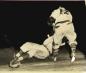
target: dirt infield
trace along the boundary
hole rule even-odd
[[[56,62],[52,62],[54,61],[50,58],[49,58],[42,60],[37,59],[33,58],[31,59],[27,59],[23,61],[22,62],[21,66],[18,68],[9,68],[9,66],[8,65],[10,60],[12,59],[14,51],[12,50],[14,49],[2,49],[4,50],[0,50],[0,71],[86,71],[86,61],[83,54],[81,52],[77,51],[76,52],[76,61],[73,63],[70,62],[69,53],[68,55],[67,51],[65,51],[59,54],[58,59]]]

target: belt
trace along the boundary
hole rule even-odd
[[[55,24],[54,28],[58,28],[60,26],[55,26],[60,23],[62,24],[68,22],[70,22],[67,24],[73,23],[68,20],[64,20],[66,21],[62,21],[55,23]]]
[[[64,20],[66,21],[61,21],[54,24],[56,25],[60,23],[71,22],[68,20]]]

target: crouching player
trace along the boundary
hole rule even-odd
[[[53,46],[54,52],[53,50],[54,61],[56,61],[56,57],[58,53],[58,50],[60,49],[58,49],[62,42],[62,40],[65,36],[68,40],[68,44],[70,45],[71,51],[71,62],[74,62],[75,60],[75,52],[77,44],[76,37],[77,39],[76,31],[75,33],[74,26],[72,20],[72,16],[70,12],[63,7],[60,7],[56,9],[52,11],[52,12],[49,18],[48,24],[52,26],[54,31],[54,37],[53,35],[54,43],[54,48]]]

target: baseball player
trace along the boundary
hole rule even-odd
[[[26,58],[32,58],[33,56],[39,59],[44,59],[48,57],[48,56],[52,54],[53,40],[53,36],[49,36],[49,34],[47,39],[44,39],[46,40],[42,43],[44,44],[40,44],[29,42],[24,43],[20,48],[20,50],[16,55],[12,61],[10,63],[10,67],[14,67],[12,68],[16,67],[19,67],[20,66],[20,62]],[[65,44],[63,43],[59,46],[63,46]]]
[[[72,20],[73,19],[71,13],[63,7],[59,7],[59,8],[54,10],[51,14],[49,18],[50,18],[49,22],[47,23],[52,26],[53,26],[54,34],[53,38],[54,40],[54,48],[53,46],[54,52],[53,50],[54,61],[56,61],[56,57],[58,53],[58,50],[60,49],[58,49],[62,42],[62,40],[65,36],[68,40],[68,44],[70,45],[71,49],[71,61],[72,63],[75,59],[75,52],[77,44],[76,37],[77,39],[77,36],[75,32],[74,27]]]
[[[33,56],[40,59],[44,59],[49,56],[52,52],[52,48],[53,44],[52,45],[53,41],[53,37],[51,37],[53,36],[49,37],[42,43],[44,44],[40,44],[29,42],[24,43],[20,48],[20,50],[16,55],[12,61],[10,63],[10,67],[16,67],[20,66],[20,62],[26,58],[32,58]]]

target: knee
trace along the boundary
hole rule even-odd
[[[34,53],[30,51],[28,53],[27,51],[28,58],[32,58],[34,55]]]
[[[58,44],[54,44],[53,49],[58,49],[59,47],[59,45]]]
[[[71,48],[76,48],[77,44],[73,43],[71,44],[70,45]]]

